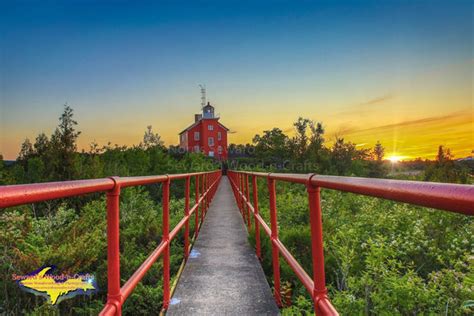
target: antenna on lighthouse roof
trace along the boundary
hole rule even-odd
[[[206,104],[206,89],[205,85],[201,85],[201,83],[199,86],[201,90],[201,110]]]

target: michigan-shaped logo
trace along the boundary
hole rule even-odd
[[[72,275],[68,274],[54,275],[51,272],[55,270],[55,266],[45,266],[27,275],[12,275],[13,280],[17,282],[21,289],[36,295],[45,297],[51,305],[55,305],[68,298],[71,298],[78,295],[90,295],[98,291],[97,285],[93,275],[87,274],[76,274]]]

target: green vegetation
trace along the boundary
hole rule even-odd
[[[473,298],[473,274],[474,220],[470,217],[357,195],[323,189],[322,197],[326,275],[330,298],[341,315],[472,315],[473,309],[463,305]],[[310,275],[312,270],[308,204],[304,186],[279,182],[277,186],[277,202],[280,239]],[[298,315],[312,313],[312,304],[308,294],[289,266],[281,257],[282,285],[282,295],[285,306],[283,315]],[[269,239],[262,232],[263,264],[268,280],[272,283],[271,248]],[[259,187],[260,211],[266,222],[270,223],[266,183],[260,179]],[[254,233],[252,229],[249,239],[254,243]]]
[[[330,298],[341,315],[465,315],[472,314],[474,264],[474,220],[469,217],[384,200],[328,190],[322,190],[326,276]],[[229,146],[240,154],[232,163],[234,168],[253,171],[256,167],[266,171],[291,172],[316,172],[322,174],[405,179],[457,183],[472,183],[473,163],[455,161],[449,150],[440,145],[436,161],[421,160],[393,163],[384,160],[384,148],[379,141],[372,150],[361,149],[339,136],[331,147],[325,146],[323,125],[300,117],[295,124],[295,136],[290,137],[277,127],[254,137],[252,144]],[[281,240],[308,272],[312,272],[309,218],[307,197],[304,186],[278,182],[277,194],[278,220]],[[312,303],[305,289],[285,261],[281,257],[283,312],[286,316],[313,313]],[[269,239],[262,232],[263,250],[263,266],[270,284],[272,281],[271,250]],[[260,179],[259,190],[262,217],[269,223],[268,193],[266,184]],[[253,230],[249,238],[255,244]]]
[[[327,281],[332,301],[342,315],[426,315],[430,314],[465,315],[473,313],[473,273],[474,223],[473,218],[371,198],[327,190],[323,190],[322,197],[326,259]],[[104,307],[106,287],[106,224],[105,199],[103,194],[93,194],[84,197],[45,202],[2,210],[0,214],[0,243],[3,249],[0,259],[1,287],[0,314],[55,315],[95,315]],[[50,137],[41,133],[32,144],[28,139],[22,144],[18,160],[12,165],[0,164],[0,184],[12,184],[107,177],[112,175],[131,176],[211,170],[217,167],[213,161],[199,154],[180,153],[175,147],[165,148],[158,134],[149,125],[140,144],[130,147],[109,144],[101,147],[93,142],[88,151],[77,152],[76,141],[80,135],[70,107],[65,106],[57,128]],[[372,150],[361,149],[339,137],[330,148],[325,145],[323,124],[300,118],[295,123],[295,137],[290,137],[277,127],[255,136],[251,145],[230,145],[230,168],[292,172],[315,172],[326,174],[402,178],[446,182],[469,183],[472,166],[455,162],[448,149],[440,147],[437,162],[420,160],[395,166],[384,160],[384,147],[378,142]],[[121,278],[126,281],[161,240],[161,185],[151,186],[124,189],[121,198]],[[56,307],[47,306],[43,299],[21,291],[10,275],[27,273],[47,264],[55,264],[62,273],[91,273],[96,276],[100,292],[91,296],[80,296],[63,301]],[[311,271],[309,220],[306,194],[302,186],[279,182],[277,200],[281,239],[307,271]],[[155,314],[162,307],[162,264],[159,259],[125,303],[124,315],[140,315]],[[306,292],[291,270],[282,260],[283,295],[285,306],[282,313],[299,315],[312,313],[312,304]],[[175,182],[171,188],[171,227],[175,226],[183,214],[183,182]],[[181,233],[172,244],[171,271],[174,276],[182,262],[183,242]],[[269,222],[266,182],[259,181],[259,192],[262,216]],[[264,260],[262,264],[271,283],[270,243],[262,234]],[[195,229],[192,220],[191,231]],[[252,232],[249,238],[254,242]]]
[[[0,314],[11,315],[95,315],[102,309],[106,296],[107,255],[106,236],[106,208],[104,194],[93,194],[85,197],[51,201],[1,210],[0,216],[0,242],[3,254],[0,258],[1,287]],[[66,105],[59,121],[59,126],[49,139],[44,133],[38,135],[34,144],[27,140],[22,144],[17,162],[10,166],[0,165],[0,184],[15,184],[73,179],[101,178],[114,175],[123,176],[135,176],[210,170],[218,168],[215,163],[202,155],[181,153],[167,150],[163,145],[158,134],[153,133],[151,126],[147,127],[142,144],[131,147],[107,145],[101,148],[93,142],[89,151],[77,152],[76,141],[80,133],[76,129],[77,124],[73,119],[73,110]],[[121,198],[120,220],[121,278],[126,281],[160,242],[162,229],[161,185],[152,185],[144,187],[122,189]],[[91,296],[80,296],[63,301],[56,308],[46,304],[44,299],[21,291],[12,278],[12,274],[26,274],[50,263],[58,267],[57,273],[89,273],[95,275],[100,292]],[[141,315],[154,314],[161,309],[162,295],[162,263],[159,259],[125,303],[123,311],[125,315]],[[184,215],[184,181],[173,181],[171,186],[170,211],[170,227],[174,227]],[[181,233],[171,245],[171,275],[175,275],[183,259],[183,240]],[[195,230],[194,221],[190,221],[191,236]]]

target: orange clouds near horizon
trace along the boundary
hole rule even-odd
[[[409,120],[404,120],[394,123],[377,125],[353,126],[349,123],[339,122],[340,127],[336,130],[334,121],[327,124],[323,122],[326,129],[326,146],[331,146],[336,137],[342,137],[347,141],[355,143],[358,148],[372,148],[378,140],[385,148],[385,157],[398,156],[405,160],[410,160],[420,157],[424,159],[435,159],[439,145],[450,148],[456,159],[471,156],[474,148],[474,110],[463,110],[441,115],[431,116]],[[135,144],[139,144],[142,139],[145,127],[129,129],[109,138],[103,137],[97,138],[87,129],[81,128],[81,123],[77,128],[83,132],[78,141],[78,150],[88,150],[90,144],[94,141],[103,146],[108,143],[131,146]],[[275,127],[280,128],[291,137],[294,133],[293,127],[283,128],[275,122],[274,126],[258,130],[254,127],[250,130],[229,134],[229,143],[251,143],[254,135]],[[5,159],[15,159],[20,149],[21,143],[20,139],[28,137],[33,143],[36,135],[26,135],[21,138],[14,139],[2,137],[2,148]],[[176,131],[171,127],[161,130],[154,126],[154,131],[159,133],[167,145],[177,145],[177,132],[181,129],[175,126]],[[232,120],[223,118],[223,122],[233,130]],[[381,102],[383,98],[379,98],[377,102]],[[390,99],[384,96],[383,100]]]
[[[365,144],[360,147],[366,148],[374,146],[377,141],[381,142],[385,148],[385,153],[387,157],[392,156],[400,156],[406,159],[425,158],[432,159],[436,157],[438,146],[441,145],[450,148],[456,159],[471,156],[474,149],[474,131],[473,124],[474,111],[458,111],[446,115],[432,116],[414,120],[402,121],[395,123],[358,129],[354,128],[348,129],[337,136],[343,137],[347,140],[359,144]]]
[[[404,160],[419,158],[430,159],[435,158],[439,144],[451,149],[456,159],[471,156],[474,148],[474,107],[461,105],[470,104],[467,93],[462,95],[449,106],[443,106],[442,102],[429,97],[412,96],[398,92],[384,94],[347,105],[320,106],[311,105],[322,102],[308,98],[302,100],[292,106],[282,102],[273,104],[271,108],[262,104],[262,100],[251,108],[237,107],[238,101],[231,99],[223,99],[216,108],[221,114],[221,122],[230,129],[229,142],[240,144],[251,143],[254,136],[272,128],[280,128],[290,137],[294,135],[293,122],[300,116],[322,122],[325,129],[326,146],[331,146],[337,136],[356,144],[358,148],[372,148],[378,140],[385,148],[386,157],[397,156]],[[178,133],[192,122],[194,114],[200,110],[189,101],[189,105],[180,107],[178,111],[167,111],[162,106],[150,107],[149,111],[142,111],[125,116],[115,115],[105,122],[82,107],[75,107],[75,119],[79,122],[78,129],[82,132],[78,140],[78,149],[88,151],[92,142],[97,142],[100,146],[108,143],[131,146],[141,143],[147,125],[152,125],[154,131],[160,134],[166,145],[178,145]],[[27,137],[33,142],[40,131],[50,136],[58,122],[51,114],[29,125],[25,121],[7,122],[3,126],[8,133],[0,133],[0,153],[7,159],[16,159],[22,142]],[[407,104],[417,104],[417,106],[407,106]]]

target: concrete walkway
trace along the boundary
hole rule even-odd
[[[216,194],[211,204],[196,242],[180,279],[168,310],[167,315],[278,315],[279,313],[263,271],[254,251],[247,241],[247,232],[237,206],[227,177],[223,177]]]

